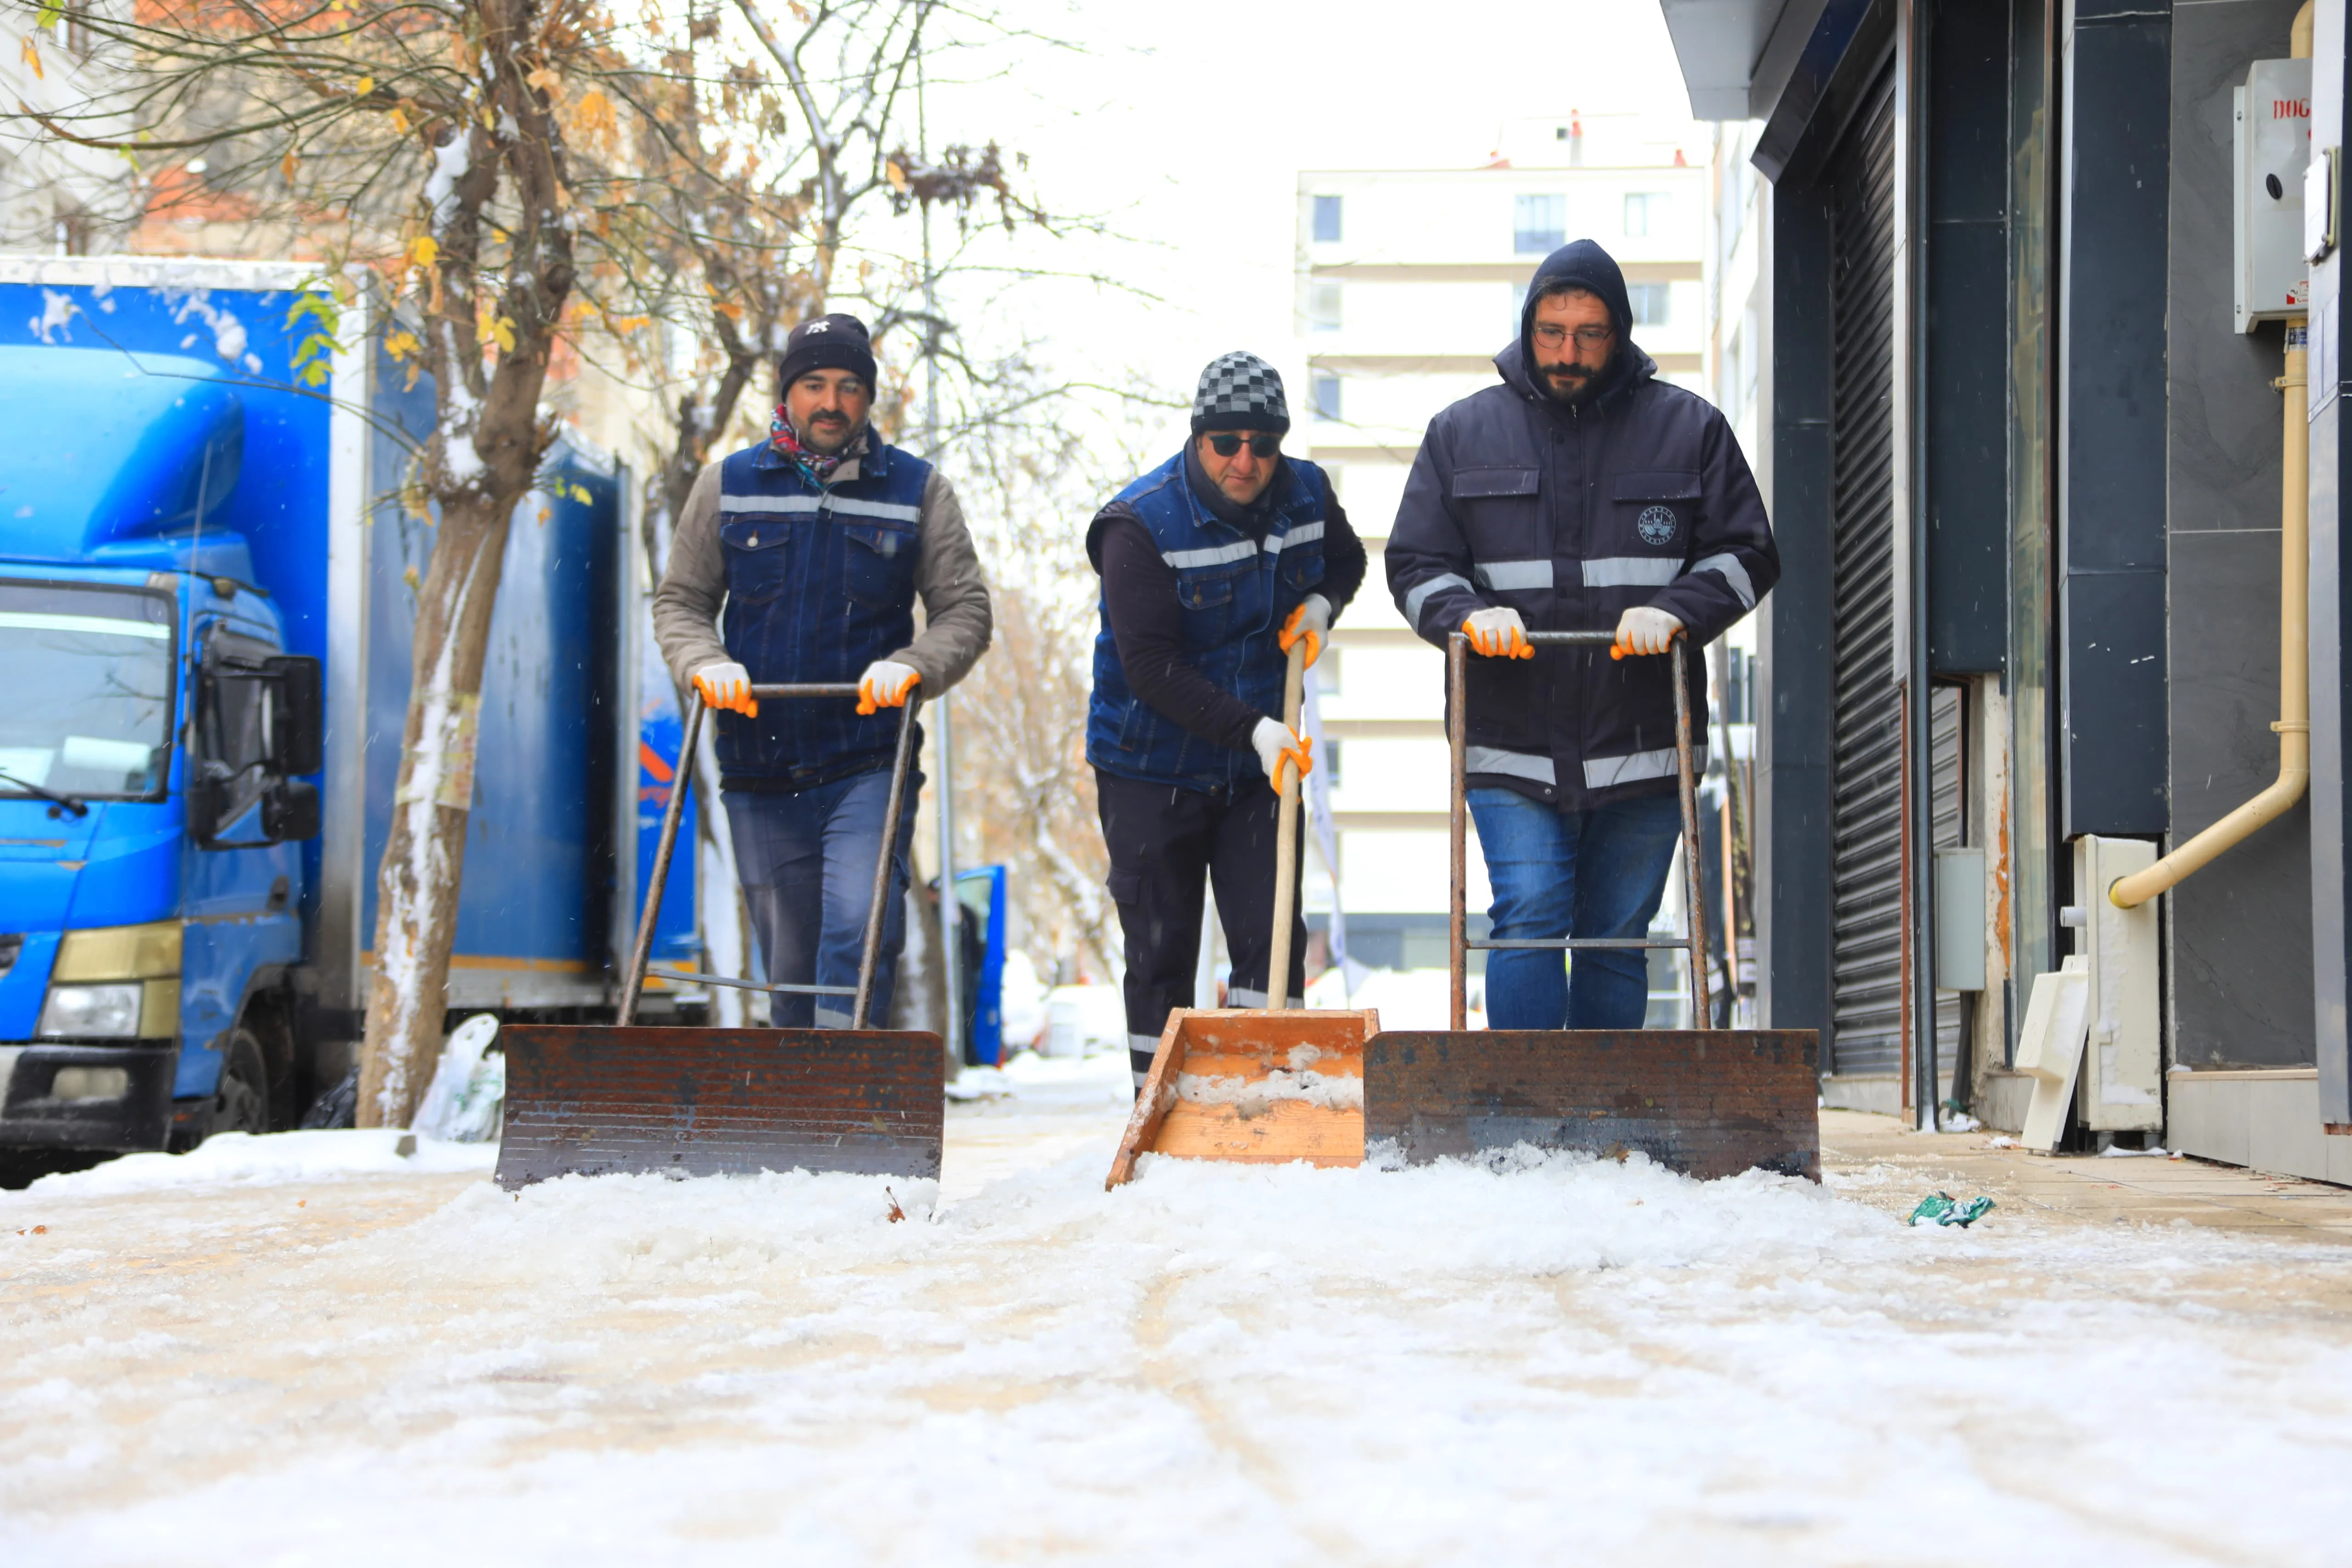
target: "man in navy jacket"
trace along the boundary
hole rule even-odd
[[[1671,666],[1664,655],[1675,636],[1688,638],[1689,703],[1696,737],[1706,734],[1703,647],[1748,612],[1779,578],[1779,558],[1760,496],[1727,421],[1704,399],[1656,379],[1654,363],[1635,344],[1622,270],[1598,244],[1581,239],[1547,257],[1528,287],[1519,337],[1495,357],[1501,382],[1452,405],[1433,418],[1412,470],[1385,557],[1390,587],[1409,625],[1441,648],[1457,629],[1472,639],[1467,731],[1468,802],[1488,867],[1496,938],[1633,937],[1643,934],[1660,902],[1680,829]],[[1486,1003],[1493,1027],[1530,1029],[1640,1027],[1645,1013],[1645,956],[1638,951],[1582,950],[1568,979],[1559,952],[1519,949],[1489,953]],[[1615,648],[1531,647],[1528,630],[1614,630]]]

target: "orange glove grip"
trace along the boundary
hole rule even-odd
[[[693,684],[706,704],[711,708],[735,711],[746,717],[757,718],[759,710],[758,700],[746,689],[729,700],[722,700],[722,689],[698,672],[692,679]]]
[[[905,681],[894,689],[886,689],[869,673],[860,679],[858,702],[855,712],[861,716],[871,716],[883,707],[898,708],[905,705],[908,694],[920,680],[919,673],[910,670]]]
[[[1319,657],[1321,642],[1320,634],[1311,627],[1301,628],[1300,624],[1306,614],[1306,606],[1303,603],[1291,613],[1278,635],[1278,648],[1286,656],[1302,636],[1307,639],[1306,666],[1312,667]]]
[[[1507,641],[1500,633],[1486,635],[1475,629],[1471,619],[1465,619],[1461,629],[1469,637],[1475,650],[1483,656],[1530,659],[1534,657],[1535,647],[1528,643],[1518,628],[1511,628]]]
[[[1280,755],[1293,765],[1301,783],[1312,771],[1312,754],[1313,736],[1307,735],[1300,737],[1299,746],[1293,748],[1286,748]]]

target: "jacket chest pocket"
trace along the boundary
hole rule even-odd
[[[1549,542],[1539,526],[1538,504],[1539,469],[1530,467],[1458,468],[1450,479],[1449,492],[1474,557],[1517,558],[1549,554]]]
[[[722,544],[729,597],[745,604],[761,604],[778,597],[788,584],[790,549],[794,524],[771,516],[722,516],[719,531]]]
[[[1286,546],[1280,558],[1280,574],[1285,586],[1301,595],[1323,583],[1325,575],[1325,563],[1322,541],[1317,539]]]
[[[1254,563],[1230,566],[1179,570],[1176,595],[1183,611],[1187,647],[1200,650],[1222,643],[1235,625],[1237,616],[1253,607],[1258,595],[1255,566]]]
[[[1612,544],[1644,552],[1671,552],[1678,557],[1687,552],[1700,494],[1699,475],[1695,471],[1623,472],[1611,480]]]
[[[845,586],[849,598],[869,608],[889,610],[911,607],[919,540],[914,523],[861,519],[839,523],[844,537]]]

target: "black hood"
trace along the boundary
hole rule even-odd
[[[1530,334],[1534,309],[1549,282],[1568,282],[1589,290],[1603,300],[1619,338],[1619,348],[1594,391],[1595,401],[1605,399],[1624,387],[1655,374],[1654,362],[1633,342],[1630,303],[1621,268],[1599,243],[1582,238],[1556,249],[1537,268],[1524,298],[1517,342],[1495,357],[1497,368],[1514,387],[1538,397],[1549,395],[1534,381],[1535,356]]]

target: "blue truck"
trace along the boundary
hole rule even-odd
[[[389,354],[365,294],[339,306],[316,270],[280,263],[117,258],[0,259],[0,1165],[192,1145],[215,1131],[289,1128],[349,1072],[365,1023],[378,862],[389,824],[409,688],[415,595],[433,548],[432,515],[402,495],[433,418],[432,385]],[[609,1015],[678,751],[676,697],[651,650],[647,577],[627,471],[581,440],[565,438],[515,516],[490,638],[449,1008],[584,1021]],[[689,857],[682,857],[656,918],[656,960],[691,968],[700,955]],[[692,1004],[691,989],[647,997],[652,1009]]]

